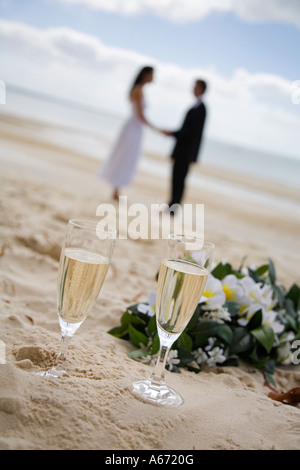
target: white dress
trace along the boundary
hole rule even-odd
[[[138,162],[141,153],[141,149],[143,128],[143,122],[138,117],[136,103],[134,100],[132,103],[132,114],[129,119],[125,122],[115,143],[109,156],[104,165],[100,170],[98,174],[99,178],[103,179],[110,183],[113,187],[118,188],[124,186],[128,186],[132,181],[135,175]],[[143,101],[143,107],[145,106]]]

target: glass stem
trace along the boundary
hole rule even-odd
[[[66,360],[66,356],[68,348],[71,338],[71,336],[63,335],[61,336],[60,351],[56,359],[54,366],[56,369],[60,369],[64,370],[64,365]]]
[[[166,361],[169,353],[170,347],[165,346],[161,344],[156,365],[152,373],[151,377],[153,381],[158,382],[164,382],[165,371]]]

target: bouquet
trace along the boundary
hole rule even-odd
[[[276,365],[291,365],[300,363],[300,288],[295,283],[288,290],[276,280],[276,274],[273,262],[270,258],[268,263],[257,267],[243,267],[243,262],[237,271],[227,262],[220,262],[210,274],[202,296],[192,318],[182,334],[173,345],[168,358],[167,369],[178,373],[182,367],[194,372],[200,372],[204,367],[221,366],[237,366],[240,359],[263,371],[269,383],[275,383],[272,376]],[[131,358],[149,364],[154,364],[159,347],[159,341],[156,328],[155,305],[156,292],[150,292],[147,301],[129,306],[123,314],[119,325],[108,332],[114,336],[131,342],[135,349],[127,355]]]

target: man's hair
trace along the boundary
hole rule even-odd
[[[203,80],[202,79],[198,79],[197,81],[196,79],[196,83],[200,86],[201,86],[201,87],[203,91],[203,93],[205,92],[207,87],[207,83]]]

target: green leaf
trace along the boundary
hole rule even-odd
[[[141,302],[128,307],[127,310],[131,315],[132,321],[134,321],[134,319],[137,319],[136,323],[144,323],[148,322],[149,316],[145,313],[140,312],[138,309],[138,307],[141,303]],[[149,304],[145,303],[143,303],[147,305]]]
[[[264,369],[265,367],[265,371],[271,373],[269,374],[273,374],[275,370],[275,363],[274,359],[270,358],[272,359],[269,359],[267,363],[266,362]]]
[[[287,324],[291,326],[290,327],[295,331],[296,334],[298,329],[298,328],[296,319],[288,313],[285,315],[286,321],[287,319]]]
[[[128,333],[128,329],[127,326],[117,326],[119,327],[115,327],[108,331],[108,333],[115,337],[121,338],[127,334]]]
[[[157,330],[156,317],[155,315],[151,317],[150,318],[147,328],[147,332],[151,337]]]
[[[192,335],[200,335],[205,338],[216,336],[218,329],[219,323],[218,323],[214,321],[207,320],[209,321],[204,321],[200,322],[194,330],[189,332],[191,336]]]
[[[268,380],[268,383],[274,386],[275,387],[276,387],[276,383],[274,379],[270,373],[266,372],[265,371],[265,375],[267,382]]]
[[[177,340],[175,344],[174,345],[174,349],[183,348],[190,351],[192,350],[193,342],[191,337],[185,332],[183,332]]]
[[[269,265],[267,264],[265,264],[256,269],[256,273],[260,276],[261,276],[267,272],[269,268]]]
[[[145,325],[145,321],[140,318],[137,316],[131,313],[130,313],[129,309],[127,309],[121,318],[121,325],[124,326],[128,327],[129,324],[138,324]]]
[[[297,319],[298,316],[296,310],[295,310],[293,301],[289,298],[288,297],[285,301],[285,308],[288,313],[296,319]]]
[[[230,264],[228,263],[224,263],[220,262],[211,272],[211,274],[216,278],[221,280],[227,275],[232,273],[232,268]]]
[[[152,343],[151,351],[151,355],[153,355],[157,353],[159,351],[160,345],[159,337],[157,333],[154,336]]]
[[[232,343],[231,344],[229,351],[230,355],[233,354],[238,354],[246,351],[250,349],[253,345],[253,339],[245,327],[236,327],[233,331]]]
[[[266,355],[265,349],[261,347],[260,343],[256,342],[254,342],[254,346],[250,354],[248,354],[249,359],[255,364],[257,368],[260,368],[260,364],[262,366],[269,360],[269,356]]]
[[[273,329],[268,325],[261,325],[261,326],[251,331],[251,335],[253,335],[260,344],[266,349],[266,350],[268,354],[271,350],[275,340],[275,337]]]
[[[240,308],[240,304],[238,302],[232,301],[227,301],[224,303],[224,307],[227,308],[228,311],[231,317],[233,317],[237,316]]]
[[[272,260],[269,257],[269,277],[272,284],[274,285],[276,280],[276,274],[274,265]]]
[[[128,311],[135,315],[139,315],[141,313],[138,310],[138,306],[139,304],[137,303],[133,305],[132,305],[127,308]]]
[[[129,327],[128,326],[130,323],[130,319],[131,315],[129,311],[127,309],[123,314],[120,321],[121,321],[121,325],[125,327]]]
[[[192,330],[197,324],[200,314],[201,310],[201,306],[198,304],[195,311],[186,328],[186,331]]]
[[[193,345],[193,349],[196,349],[200,347],[202,348],[206,346],[208,343],[208,338],[201,335],[202,334],[196,335],[198,334],[194,335],[193,336],[193,340],[194,338]]]
[[[278,300],[279,305],[282,309],[283,308],[285,300],[283,291],[282,290],[277,284],[273,285],[273,290]]]
[[[233,334],[231,328],[226,324],[219,324],[218,328],[217,329],[217,336],[223,340],[224,340],[227,345],[230,345],[232,341],[233,337]]]
[[[285,306],[286,311],[294,318],[297,319],[297,315],[296,310],[295,310],[293,301],[289,298],[286,298],[284,308]]]
[[[293,302],[295,310],[299,310],[300,306],[300,287],[295,284],[293,284],[290,289],[286,295],[286,299],[290,299]]]
[[[255,271],[250,268],[248,268],[248,275],[257,283],[261,281],[261,279],[259,275],[258,275],[256,271]]]
[[[179,348],[177,349],[178,353],[178,358],[180,361],[180,365],[183,366],[187,365],[188,364],[194,360],[194,357],[190,351],[184,348]]]
[[[127,356],[132,359],[137,359],[141,357],[145,357],[149,355],[150,354],[145,351],[143,351],[139,349],[140,350],[135,350],[128,353]]]
[[[262,323],[262,310],[259,310],[253,315],[251,319],[247,325],[247,329],[250,331],[259,327]]]
[[[242,270],[244,263],[247,258],[246,254],[242,259],[240,265],[238,269],[239,272]]]
[[[130,340],[135,346],[140,347],[141,344],[147,346],[148,342],[148,338],[141,332],[139,331],[131,325],[129,325],[128,330]]]
[[[269,359],[270,359],[269,356],[266,356],[264,357],[258,361],[254,361],[257,363],[255,365],[257,369],[261,370],[261,369],[265,368],[267,363],[268,363]]]

